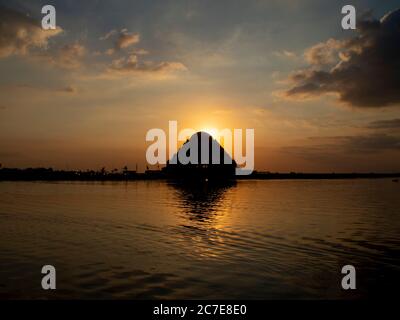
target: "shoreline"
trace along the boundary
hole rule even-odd
[[[133,171],[113,173],[114,172],[78,171],[59,171],[51,169],[10,169],[4,168],[0,170],[0,181],[129,181],[152,180],[177,180],[176,177],[167,174],[162,171],[155,171],[149,170],[144,173],[137,173]],[[400,173],[298,173],[294,172],[288,173],[254,172],[250,175],[246,176],[236,176],[228,180],[319,180],[356,179],[373,179],[392,178],[395,183],[400,177]],[[217,179],[213,181],[222,181],[225,179]]]

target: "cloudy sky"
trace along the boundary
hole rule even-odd
[[[255,169],[275,171],[298,171],[309,172],[400,171],[400,14],[398,1],[351,1],[357,10],[357,31],[344,31],[341,27],[341,9],[348,1],[285,0],[217,1],[127,1],[80,1],[74,0],[52,1],[57,11],[57,30],[44,31],[40,28],[41,8],[47,1],[0,1],[0,163],[6,167],[50,166],[58,168],[120,168],[125,165],[145,167],[146,133],[151,128],[168,128],[168,120],[178,120],[179,130],[188,127],[198,130],[205,128],[255,128]]]

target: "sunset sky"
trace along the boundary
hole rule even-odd
[[[134,167],[137,162],[141,171],[145,168],[146,132],[152,128],[168,129],[168,120],[177,120],[179,129],[228,128],[255,128],[255,166],[257,170],[319,172],[377,172],[400,171],[400,5],[398,1],[318,1],[314,0],[188,1],[72,1],[0,1],[0,163],[5,167],[35,167],[40,166],[69,169]],[[40,27],[41,7],[49,2],[57,8],[57,31],[43,31]],[[341,7],[352,3],[357,9],[357,31],[346,31],[341,28]]]

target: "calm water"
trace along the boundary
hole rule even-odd
[[[388,295],[399,286],[400,270],[400,184],[383,179],[377,180],[280,181],[241,181],[231,187],[218,189],[188,190],[165,182],[87,183],[0,182],[0,298],[122,298],[126,299],[159,298],[240,298],[244,299],[305,298],[356,298]],[[41,290],[41,267],[47,263],[57,268],[57,290],[50,292]],[[357,290],[351,292],[341,290],[341,266],[351,264],[357,268]]]

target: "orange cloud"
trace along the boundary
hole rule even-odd
[[[27,55],[33,48],[47,48],[48,42],[49,39],[61,33],[63,29],[59,28],[52,30],[43,30],[39,24],[31,18],[19,12],[2,7],[0,7],[0,58],[4,58],[13,55]]]
[[[100,40],[107,40],[111,38],[115,38],[114,41],[114,47],[112,48],[107,49],[105,52],[106,55],[111,55],[118,51],[122,49],[125,49],[136,44],[140,42],[140,37],[139,33],[130,33],[127,29],[123,29],[119,31],[113,30],[107,33],[107,34],[100,38]]]
[[[119,59],[114,60],[111,64],[108,70],[113,73],[133,73],[137,72],[154,73],[161,73],[179,71],[186,71],[187,69],[182,63],[178,62],[159,62],[147,61],[139,62],[137,55],[132,54],[127,57]]]

